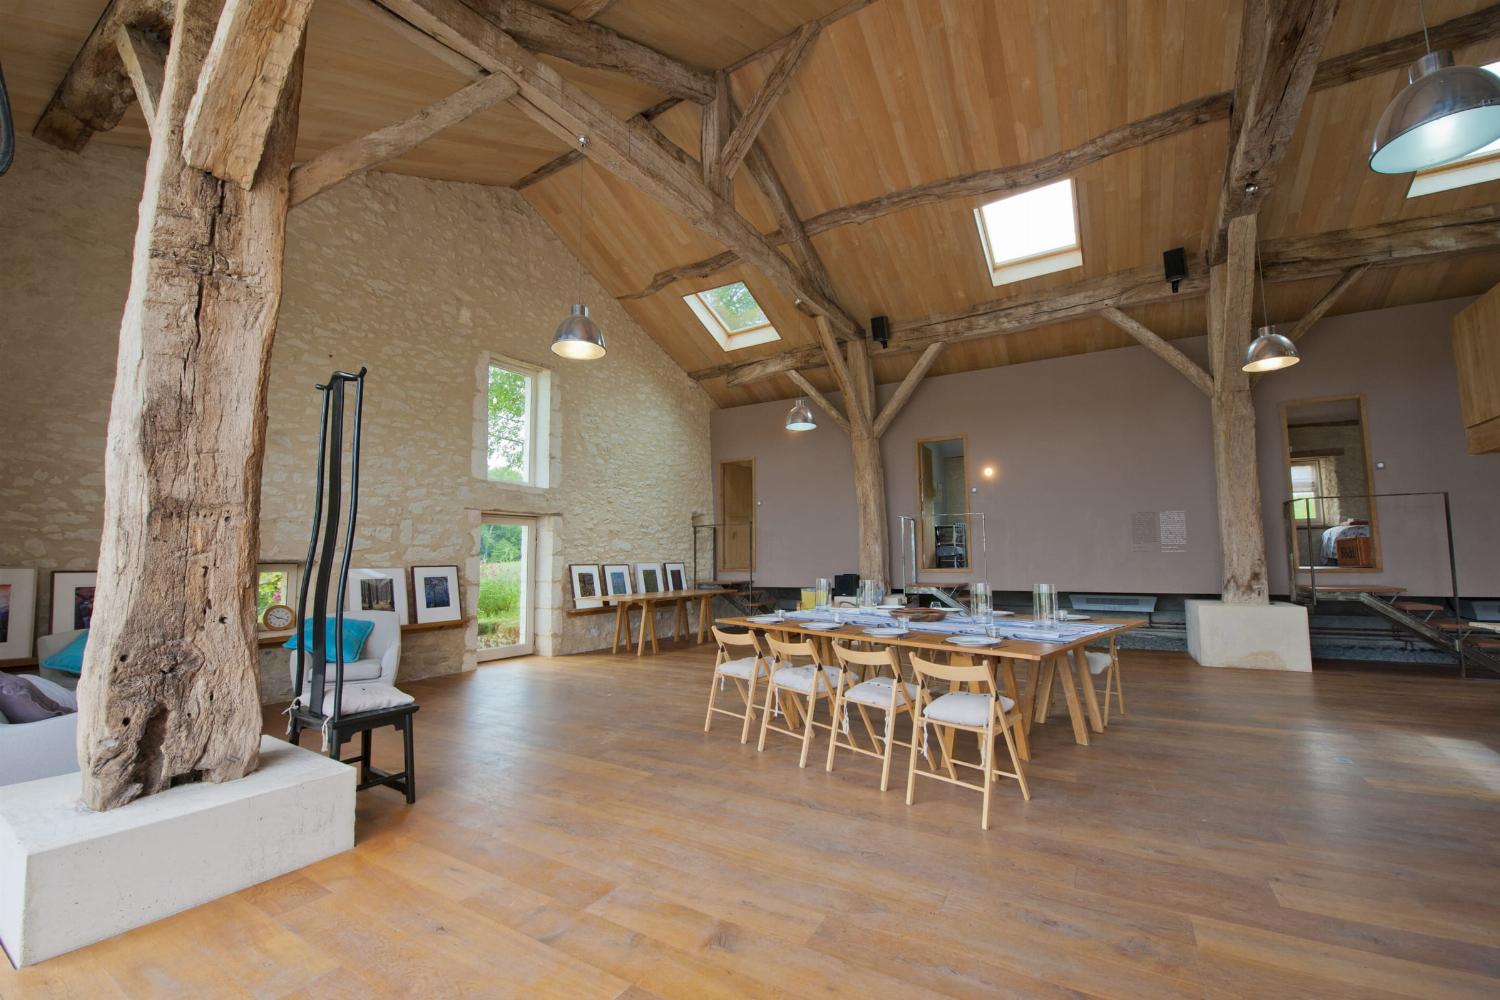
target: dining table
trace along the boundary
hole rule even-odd
[[[1032,628],[1044,632],[1050,629],[1058,637],[1042,639],[1004,637],[994,646],[961,645],[948,641],[949,634],[913,628],[900,636],[872,636],[867,630],[887,609],[867,609],[843,614],[859,620],[826,626],[828,618],[813,612],[775,615],[725,617],[716,620],[717,625],[739,627],[812,641],[823,663],[835,664],[831,645],[834,639],[896,648],[926,654],[937,652],[991,663],[997,687],[1022,707],[1023,723],[1017,746],[1029,760],[1029,736],[1033,722],[1044,723],[1050,711],[1053,686],[1062,687],[1076,744],[1088,746],[1091,732],[1103,733],[1104,721],[1084,652],[1086,646],[1108,641],[1145,623],[1140,619],[1072,617],[1054,624],[1033,622],[1031,616],[1012,615],[996,618],[997,628],[1012,633]],[[964,617],[951,617],[954,629],[972,632],[978,627]],[[1016,679],[1015,663],[1027,663],[1027,683],[1023,692]]]

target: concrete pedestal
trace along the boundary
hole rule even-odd
[[[26,966],[110,937],[302,867],[353,847],[356,769],[271,737],[262,737],[260,768],[247,778],[221,784],[186,784],[108,812],[88,812],[79,801],[80,774],[74,773],[0,788],[0,942],[14,965]]]
[[[1296,604],[1243,605],[1207,600],[1187,600],[1185,604],[1188,647],[1191,656],[1201,665],[1239,667],[1291,671],[1311,671],[1311,660],[1308,618],[1305,608]]]

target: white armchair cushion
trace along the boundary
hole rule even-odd
[[[991,711],[991,699],[989,695],[971,692],[952,692],[940,696],[930,703],[922,713],[925,721],[954,724],[980,728],[985,726]],[[999,700],[1004,711],[1008,712],[1015,707],[1015,701],[1001,694]]]
[[[716,673],[745,680],[749,680],[754,672],[756,661],[753,656],[720,663],[716,668]]]
[[[1112,662],[1110,654],[1106,651],[1090,650],[1084,650],[1086,663],[1091,674],[1098,675],[1107,671]]]
[[[816,670],[812,665],[804,666],[782,666],[774,671],[772,681],[775,686],[789,689],[802,694],[812,693]],[[839,681],[840,671],[837,667],[826,666],[822,668],[827,678],[829,689],[836,689]]]
[[[415,702],[414,697],[392,686],[376,682],[350,683],[343,684],[340,708],[341,715],[346,717],[351,715],[391,708]],[[332,691],[326,691],[322,708],[324,715],[332,713]],[[311,691],[304,689],[302,696],[303,704],[309,704]]]
[[[846,701],[877,708],[884,710],[889,707],[893,689],[893,679],[888,677],[881,677],[860,683],[847,690],[844,697]],[[919,688],[917,684],[908,682],[904,685],[911,702],[915,702]]]

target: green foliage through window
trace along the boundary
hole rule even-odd
[[[520,641],[521,598],[523,530],[519,525],[486,523],[481,526],[480,535],[481,574],[477,614],[478,643],[481,649],[512,645]]]
[[[755,327],[767,325],[769,320],[743,281],[698,293],[700,298],[710,309],[730,334]]]
[[[268,607],[276,604],[289,605],[288,574],[282,570],[261,571],[258,576],[257,601],[257,621]]]
[[[488,461],[488,480],[526,483],[530,478],[530,398],[533,380],[532,376],[491,364],[489,371],[488,392],[488,432],[487,439]]]

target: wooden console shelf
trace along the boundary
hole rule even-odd
[[[470,624],[471,619],[462,619],[457,621],[432,622],[424,623],[408,623],[401,626],[402,634],[440,630],[463,628]],[[264,648],[282,645],[293,633],[289,632],[281,634],[261,636],[258,640],[258,646]]]

